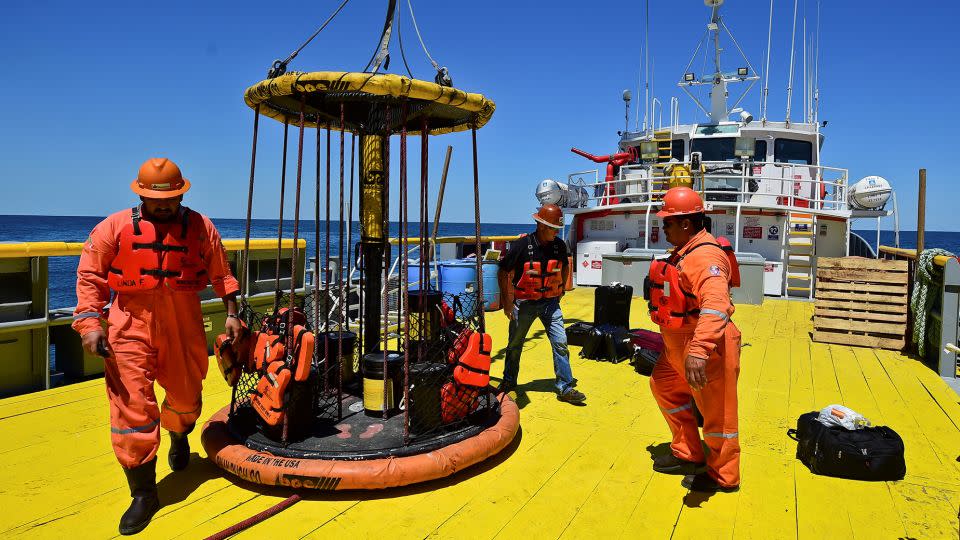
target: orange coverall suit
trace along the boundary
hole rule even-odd
[[[706,460],[709,475],[725,488],[740,485],[739,464],[740,448],[738,438],[737,391],[741,334],[730,318],[735,311],[730,298],[728,279],[730,265],[725,253],[719,249],[703,247],[692,251],[679,263],[681,288],[696,296],[695,304],[702,311],[699,317],[690,319],[677,329],[660,328],[665,346],[663,354],[653,371],[650,381],[652,391],[672,433],[671,449],[676,457],[696,463],[704,463],[704,455],[692,406],[694,401],[704,418],[703,435],[710,452]],[[700,392],[693,391],[686,380],[685,361],[688,355],[706,359],[707,384]],[[693,236],[677,253],[681,256],[697,244],[718,242],[713,236],[704,230]]]
[[[169,431],[186,432],[193,428],[200,414],[202,385],[208,366],[208,355],[199,297],[195,292],[174,291],[162,283],[154,289],[116,295],[107,316],[108,339],[115,356],[105,359],[105,377],[110,407],[112,444],[119,463],[126,468],[132,468],[152,460],[159,448],[161,426]],[[76,319],[72,327],[82,335],[100,328],[104,305],[111,299],[107,279],[108,269],[117,253],[119,232],[131,222],[130,210],[126,209],[110,216],[96,226],[84,246],[78,268]],[[238,283],[231,273],[218,231],[207,217],[192,211],[187,235],[200,235],[201,254],[216,295],[223,297],[238,291]],[[159,239],[172,227],[181,228],[178,218],[169,223],[155,223]],[[158,408],[153,385],[155,380],[166,390],[166,398]]]

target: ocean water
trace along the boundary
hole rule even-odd
[[[0,242],[26,242],[49,241],[80,242],[85,241],[93,227],[104,218],[84,216],[0,216]],[[79,257],[49,257],[50,304],[50,309],[76,306],[76,269]],[[242,219],[225,219],[211,218],[223,238],[244,238],[246,220]],[[534,228],[533,223],[523,224],[481,224],[481,233],[485,235],[510,235],[529,232]],[[277,238],[279,219],[254,219],[251,225],[251,238]],[[475,234],[475,225],[471,223],[440,223],[439,232],[441,236],[462,236]],[[297,235],[307,241],[307,257],[314,257],[316,231],[314,222],[300,222]],[[330,256],[337,256],[339,231],[338,223],[331,222]],[[345,249],[350,249],[359,239],[359,224],[354,222],[352,228],[352,242],[344,240]],[[326,244],[325,224],[321,222],[320,227],[321,238],[319,247],[321,259],[325,256]],[[293,222],[284,220],[283,236],[290,239],[293,235]],[[410,224],[408,234],[413,237],[419,234],[418,224]],[[390,236],[399,236],[398,223],[391,223]],[[432,230],[432,224],[427,229]]]
[[[84,242],[92,228],[103,218],[84,216],[0,216],[0,242],[23,242],[46,241]],[[76,305],[75,292],[77,257],[49,257],[50,288],[50,309]],[[925,244],[927,248],[939,247],[960,255],[960,232],[926,231]],[[485,235],[511,235],[532,231],[533,223],[514,224],[481,224],[481,233]],[[212,218],[223,238],[244,238],[245,220]],[[277,238],[278,219],[256,219],[252,221],[251,238]],[[462,236],[474,234],[474,225],[470,223],[440,223],[439,234],[446,236]],[[313,221],[299,223],[299,236],[306,239],[309,258],[315,254],[315,230]],[[913,249],[916,245],[916,231],[900,231],[900,247]],[[338,256],[338,223],[331,222],[330,256]],[[893,246],[895,240],[893,231],[881,231],[880,240],[881,245]],[[876,245],[876,230],[856,230],[871,245]],[[344,241],[345,246],[352,246],[359,241],[359,223],[353,222],[353,239],[349,242]],[[283,232],[284,238],[292,238],[293,222],[284,220]],[[321,223],[320,253],[323,258],[326,247],[325,226]],[[408,231],[411,236],[419,235],[418,224],[411,224]],[[391,236],[397,236],[399,231],[398,223],[391,223]]]

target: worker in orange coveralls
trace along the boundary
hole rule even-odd
[[[78,301],[73,328],[81,335],[84,350],[104,357],[106,386],[110,405],[112,447],[127,477],[133,501],[119,521],[120,534],[133,534],[145,528],[159,507],[155,470],[161,427],[170,432],[169,466],[176,472],[189,464],[190,451],[187,437],[200,416],[202,383],[208,368],[208,353],[198,292],[210,284],[227,307],[226,334],[236,338],[241,330],[236,301],[239,287],[229,268],[218,231],[207,217],[180,205],[184,194],[191,185],[172,161],[156,157],[143,164],[130,188],[142,198],[139,206],[114,213],[95,226],[82,251],[78,269],[77,292]],[[153,389],[155,380],[166,390],[166,397],[159,406]]]
[[[666,240],[676,248],[668,260],[652,264],[649,282],[651,286],[651,318],[660,325],[665,348],[653,371],[650,382],[652,391],[672,433],[671,453],[655,458],[653,466],[655,471],[671,474],[685,474],[681,484],[689,490],[705,492],[730,492],[739,490],[739,468],[740,448],[738,439],[737,388],[741,334],[730,318],[734,312],[730,296],[730,276],[737,271],[731,247],[726,254],[717,239],[704,229],[704,203],[696,192],[685,186],[669,189],[664,197],[662,210],[656,215],[662,218]],[[703,415],[703,436],[710,454],[705,458],[693,409],[694,403]]]

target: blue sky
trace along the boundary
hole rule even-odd
[[[128,187],[142,161],[157,154],[175,159],[194,184],[185,203],[213,217],[244,217],[253,113],[242,103],[243,90],[262,79],[273,59],[286,56],[328,16],[339,2],[290,1],[277,8],[261,2],[232,1],[163,3],[31,1],[12,0],[0,21],[0,99],[6,106],[0,130],[0,214],[102,215],[137,202]],[[427,45],[435,59],[450,68],[456,87],[484,94],[498,104],[493,120],[479,132],[482,216],[486,222],[525,222],[537,203],[533,191],[541,178],[561,179],[592,164],[568,151],[572,145],[598,154],[614,151],[624,114],[621,90],[630,87],[637,98],[645,2],[418,2],[413,3]],[[960,8],[953,2],[822,2],[821,120],[828,120],[823,164],[849,168],[852,181],[874,173],[890,178],[898,192],[903,230],[915,228],[918,168],[928,170],[927,227],[934,230],[960,230],[956,209],[954,128],[960,119],[955,104],[958,46],[952,37]],[[338,17],[290,66],[291,71],[357,71],[364,67],[378,40],[386,1],[352,0]],[[701,0],[650,1],[655,94],[665,102],[680,93],[675,85],[701,36],[710,13]],[[436,187],[446,144],[455,146],[442,220],[472,221],[470,135],[431,137],[431,184]],[[769,4],[766,0],[728,0],[723,17],[758,71],[763,67]],[[268,120],[262,122],[254,217],[276,216],[281,125]],[[782,121],[786,100],[792,1],[777,0],[768,117]],[[415,76],[432,80],[433,74],[404,11],[401,20],[405,49]],[[803,115],[800,77],[795,80],[793,119]],[[800,1],[801,12],[808,11],[808,31],[815,25],[816,1]],[[681,120],[695,120],[696,105],[681,97]],[[759,109],[759,84],[743,102],[755,115]],[[399,48],[394,40],[390,72],[403,71]],[[304,204],[312,209],[312,176],[306,176]],[[728,66],[738,63],[731,47]]]

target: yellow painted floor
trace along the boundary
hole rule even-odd
[[[960,497],[960,407],[957,396],[931,370],[899,353],[810,343],[812,304],[769,300],[762,307],[740,306],[734,318],[744,334],[740,388],[740,433],[743,452],[741,492],[708,497],[690,494],[679,485],[680,477],[652,473],[650,453],[669,439],[669,432],[651,396],[647,379],[634,373],[626,362],[616,365],[577,359],[578,348],[572,348],[574,373],[589,405],[576,407],[556,401],[552,389],[552,364],[544,331],[535,324],[522,361],[520,393],[522,434],[504,456],[443,481],[376,493],[308,493],[304,501],[238,536],[246,538],[571,538],[957,538]],[[124,480],[109,445],[108,413],[102,379],[0,401],[0,532],[4,537],[99,538],[116,536],[117,520],[129,501]],[[907,477],[901,482],[867,483],[814,476],[794,458],[795,445],[785,434],[802,412],[842,403],[899,432],[906,443]],[[196,430],[190,439],[195,452],[188,470],[172,476],[163,458],[157,468],[163,507],[142,536],[150,538],[203,538],[269,507],[286,497],[288,492],[245,484],[223,473],[205,459]],[[593,289],[571,291],[563,301],[567,322],[592,319]],[[212,366],[204,397],[207,414],[227,404],[230,394]],[[496,349],[506,342],[506,321],[500,312],[488,315]],[[649,328],[640,300],[634,299],[633,324]],[[502,370],[502,353],[497,356],[494,373]],[[168,440],[164,437],[160,457],[166,456]]]

